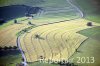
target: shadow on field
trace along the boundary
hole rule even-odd
[[[37,14],[41,9],[42,11],[41,7],[35,7],[23,5],[12,5],[8,6],[0,7],[0,24],[2,24],[7,21],[13,19],[20,17],[26,16],[26,14]]]
[[[20,51],[18,50],[0,50],[0,57],[6,56],[9,55],[16,55],[20,54]]]

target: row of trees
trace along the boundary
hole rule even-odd
[[[16,46],[12,46],[14,47],[10,46],[9,47],[7,46],[3,47],[0,47],[0,50],[17,50],[19,48]]]
[[[92,22],[88,22],[87,25],[88,26],[93,26]],[[31,24],[33,23],[29,21],[28,23],[29,25],[33,25],[35,24]],[[16,24],[19,22],[15,19],[14,22]]]
[[[15,18],[14,23],[17,24],[18,24],[18,22]],[[32,24],[29,20],[28,24],[31,25],[35,25],[33,24]]]

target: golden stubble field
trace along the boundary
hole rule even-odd
[[[100,24],[93,23],[94,26],[90,27],[91,26],[87,26],[87,22],[91,22],[90,21],[83,19],[78,19],[74,20],[68,21],[57,23],[46,25],[41,26],[34,28],[27,33],[26,33],[20,37],[20,40],[21,46],[25,54],[27,61],[28,62],[32,62],[40,60],[38,59],[43,59],[47,60],[49,59],[57,61],[60,60],[68,60],[70,56],[72,56],[74,52],[75,52],[82,42],[86,40],[88,37],[82,35],[77,33],[78,31],[83,30],[89,28],[95,27],[99,25]]]
[[[23,29],[28,27],[30,25],[24,24],[12,24],[8,26],[7,27],[0,30],[0,46],[3,47],[8,46],[6,47],[13,46],[11,47],[16,46],[17,46],[16,39],[17,39],[17,35],[16,34]]]

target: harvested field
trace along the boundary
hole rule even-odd
[[[21,46],[25,54],[27,61],[28,62],[32,62],[37,61],[42,58],[43,59],[47,60],[49,59],[58,61],[56,60],[68,60],[69,57],[72,56],[72,55],[84,40],[86,40],[88,37],[82,35],[77,33],[78,31],[89,28],[90,28],[94,27],[99,24],[94,24],[95,26],[89,27],[91,26],[87,26],[87,22],[89,22],[88,20],[82,19],[77,19],[75,20],[67,21],[59,23],[52,24],[40,26],[32,29],[32,30],[28,32],[30,33],[25,33],[24,35],[20,37],[20,40]]]

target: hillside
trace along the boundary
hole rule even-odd
[[[100,19],[99,21],[100,15],[100,0],[73,0],[76,4],[76,5],[80,7],[80,9],[84,12],[84,16],[85,18],[90,20],[93,21],[100,23]]]
[[[62,66],[62,64],[59,64],[63,61],[68,61],[70,62],[65,64],[68,66],[100,66],[99,60],[100,62],[99,56],[100,52],[100,35],[100,26],[99,28],[100,24],[99,16],[100,18],[99,7],[99,0],[15,0],[0,0],[0,24],[2,20],[8,20],[7,23],[2,23],[4,24],[0,25],[0,45],[2,54],[4,54],[6,55],[0,56],[1,57],[0,61],[2,61],[2,63],[0,63],[0,66],[6,66],[4,65],[11,66],[15,66],[16,64],[20,64],[21,62],[28,63],[29,65],[30,66]],[[88,63],[82,63],[78,64],[77,61],[77,57],[90,57],[88,58],[94,57],[96,62],[92,63],[94,64]],[[20,53],[19,52],[15,55],[11,55],[14,53],[9,53],[13,50],[14,51],[17,49],[10,49],[14,47],[15,46]],[[52,64],[48,64],[51,60],[52,61],[54,62]],[[39,62],[39,60],[43,60],[44,62],[44,63]],[[27,14],[32,16],[26,16]],[[6,52],[6,54],[5,53],[6,50],[10,50]],[[73,59],[71,63],[70,59]],[[47,61],[47,63],[46,65],[45,61]],[[83,18],[83,14],[84,12],[84,16]],[[55,62],[56,60],[57,62],[57,63]],[[9,54],[8,56],[7,53]],[[74,65],[69,65],[72,64]],[[3,53],[2,51],[3,49]]]
[[[18,1],[12,0],[0,0],[0,7],[4,6],[15,5],[23,5],[21,4],[35,7],[42,7],[47,10],[50,9],[48,10],[53,10],[51,9],[55,10],[56,7],[56,9],[59,8],[63,8],[59,10],[63,10],[64,8],[65,11],[69,9],[65,8],[69,5],[64,1],[66,0],[53,0],[55,1],[47,0],[16,0]],[[73,1],[75,4],[76,5],[79,7],[80,7],[80,8],[84,13],[85,18],[96,22],[100,22],[99,17],[100,19],[100,0],[73,0]]]
[[[77,9],[75,9],[72,5],[71,7],[70,3],[65,0],[53,0],[55,1],[47,0],[16,0],[18,1],[10,0],[0,0],[0,12],[1,10],[0,14],[0,16],[1,14],[0,19],[6,20],[13,19],[25,16],[25,14],[28,12],[26,11],[31,9],[31,11],[33,11],[32,15],[34,16],[34,20],[39,20],[34,22],[36,23],[37,22],[42,23],[42,22],[46,23],[44,22],[48,23],[48,21],[51,22],[56,22],[66,20],[77,18],[81,17],[80,16],[80,14]],[[37,13],[33,13],[37,10],[38,10]],[[30,8],[35,7],[32,9]],[[37,7],[39,8],[36,8]],[[35,8],[37,9],[34,9]],[[45,20],[46,19],[48,20]]]

